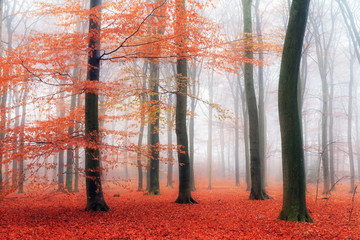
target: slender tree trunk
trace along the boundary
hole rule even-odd
[[[152,110],[149,115],[150,121],[149,128],[150,126],[149,134],[150,134],[149,138],[150,142],[149,141],[150,149],[150,183],[149,194],[156,195],[160,194],[159,179],[159,148],[160,140],[159,142],[160,114],[159,91],[159,71],[160,67],[159,62],[154,60],[150,60],[150,96],[151,108]]]
[[[79,147],[76,147],[75,152],[75,162],[74,171],[75,169],[74,178],[74,192],[79,192],[79,166],[80,158],[79,151]],[[77,108],[79,108],[81,104],[81,96],[79,93],[77,96]],[[76,126],[77,131],[81,132],[80,131],[80,124],[77,123]]]
[[[354,79],[354,69],[353,71],[355,56],[352,55],[350,61],[350,74],[349,91],[348,112],[348,137],[347,135],[348,141],[349,160],[350,162],[350,192],[353,193],[355,189],[355,174],[354,159],[353,155],[352,138],[352,95]]]
[[[19,188],[18,193],[24,193],[24,183],[25,179],[24,162],[23,149],[24,151],[24,140],[25,130],[26,110],[27,105],[26,103],[28,92],[28,88],[27,84],[25,84],[24,93],[22,101],[23,105],[22,106],[22,113],[20,127],[20,139],[19,137],[20,143],[19,151],[21,154],[21,156],[19,160]]]
[[[239,102],[240,98],[239,93],[241,90],[241,85],[237,84],[235,85],[237,86],[235,89],[234,107],[235,121],[234,129],[235,139],[234,153],[235,155],[234,160],[235,158],[235,182],[236,186],[240,186],[239,158],[239,113]]]
[[[245,160],[245,176],[246,186],[246,191],[250,191],[251,187],[251,183],[250,164],[250,157],[249,148],[250,150],[249,143],[249,124],[247,108],[246,103],[246,97],[240,83],[240,77],[238,77],[238,83],[242,106],[242,113],[244,121],[244,140]]]
[[[248,113],[249,117],[250,137],[250,149],[251,187],[251,191],[249,199],[254,200],[263,200],[269,198],[263,188],[261,172],[260,142],[259,135],[259,124],[258,115],[257,104],[253,80],[253,66],[250,62],[246,62],[244,67],[245,71],[244,75],[245,79],[245,91]],[[245,55],[247,59],[252,60],[253,58],[252,45],[252,25],[251,8],[252,0],[242,0],[243,8],[244,23],[245,43]]]
[[[141,158],[142,154],[141,155],[141,150],[144,133],[145,123],[145,114],[143,110],[142,112],[140,122],[140,132],[138,140],[139,153],[138,151],[137,156],[137,160],[138,180],[138,191],[142,191],[143,189],[143,166]],[[146,97],[145,92],[143,92],[140,99],[140,105],[143,107],[145,103]],[[145,61],[143,71],[144,75],[146,76],[147,70],[147,65],[148,67],[147,61]],[[147,77],[144,77],[142,85],[143,91],[147,90],[146,89],[146,78]]]
[[[220,129],[220,145],[221,151],[220,149],[221,153],[221,175],[224,179],[225,175],[225,168],[226,170],[225,161],[225,149],[224,132],[224,125],[223,123],[219,123],[221,124]]]
[[[213,71],[210,79],[209,80],[209,103],[210,101],[209,109],[209,113],[208,132],[208,149],[207,147],[208,155],[208,182],[208,189],[212,189],[212,123],[213,125],[212,121],[213,109],[211,105],[211,104],[213,101]]]
[[[19,169],[18,163],[19,159],[14,158],[12,161],[12,188],[15,190],[19,185]],[[15,107],[14,105],[15,111],[15,116],[14,129],[18,128],[19,126],[19,115],[20,107],[18,106],[20,101],[20,97],[16,87],[15,88],[14,93],[15,103]],[[15,157],[18,150],[16,147],[13,151]],[[18,142],[18,136],[16,136],[16,140],[14,141]]]
[[[197,86],[196,82],[197,68],[198,67],[194,66],[192,72],[192,76],[191,78],[193,82],[192,91],[192,96],[190,104],[190,108],[192,115],[191,113],[189,124],[189,134],[190,150],[189,154],[190,160],[190,179],[191,191],[195,191],[196,189],[195,185],[194,168],[194,149],[195,123],[195,117],[194,115],[196,107],[196,100],[195,96],[197,96]]]
[[[330,141],[329,150],[329,154],[330,174],[330,182],[332,191],[336,189],[335,183],[335,179],[334,160],[334,146],[333,142],[334,138],[333,134],[334,128],[334,121],[333,110],[334,90],[334,84],[333,69],[331,69],[330,72],[330,82],[331,80],[330,87],[329,106],[329,143]]]
[[[187,67],[187,59],[182,55],[186,52],[182,49],[186,44],[184,35],[186,31],[186,13],[185,0],[175,0],[175,31],[177,36],[182,36],[178,43],[179,48],[176,67],[177,71],[176,81],[177,85],[176,98],[176,128],[177,144],[179,148],[178,153],[179,175],[179,195],[175,202],[178,203],[196,203],[196,201],[192,198],[191,193],[190,176],[191,170],[189,154],[187,130],[186,123],[187,101],[188,78]]]
[[[258,74],[259,94],[258,98],[259,100],[258,106],[259,112],[259,147],[260,151],[261,171],[262,183],[264,188],[266,184],[265,181],[266,177],[266,133],[265,128],[266,130],[266,125],[264,105],[265,105],[264,100],[264,66],[261,62],[258,68]],[[255,6],[256,24],[256,30],[257,34],[258,42],[261,46],[263,44],[261,26],[261,21],[259,12],[259,8],[260,0],[256,0]],[[264,61],[264,56],[262,51],[260,48],[259,55],[259,60],[262,62]]]
[[[279,93],[278,97],[280,125],[282,146],[283,182],[283,204],[279,219],[290,221],[313,222],[307,211],[306,205],[305,194],[306,189],[305,184],[304,158],[301,128],[301,121],[299,111],[298,97],[293,97],[299,95],[298,86],[300,61],[301,57],[304,35],[305,31],[310,0],[293,0],[290,12],[290,17],[285,39],[281,64],[279,83]]]
[[[168,159],[167,164],[168,162],[167,171],[167,187],[169,187],[173,188],[173,166],[174,162],[173,158],[173,154],[172,143],[173,145],[172,136],[173,130],[172,111],[172,98],[170,94],[168,97],[168,110],[166,111],[167,127],[167,145],[168,143],[167,155]],[[170,82],[168,82],[167,85],[168,88],[170,88]]]
[[[66,173],[66,188],[68,192],[72,192],[73,190],[73,175],[74,155],[74,146],[70,145],[69,146],[67,150],[67,154]],[[76,98],[77,96],[75,91],[73,91],[71,98],[70,111],[70,115],[71,117],[74,113],[75,108],[76,104]],[[75,123],[73,120],[73,123],[69,126],[68,131],[68,135],[72,137],[74,133],[74,127]],[[77,69],[75,69],[74,77],[75,76],[77,76]]]
[[[57,173],[58,179],[58,191],[62,191],[64,187],[64,150],[62,149],[60,149],[58,155],[58,175]]]
[[[90,143],[85,150],[85,164],[86,182],[87,204],[85,210],[88,211],[106,211],[110,209],[105,202],[101,184],[101,174],[100,161],[99,140],[98,98],[97,89],[87,87],[85,95],[85,139]],[[89,40],[88,66],[87,73],[87,80],[96,83],[99,81],[100,75],[100,34],[101,20],[100,22],[101,14],[99,9],[90,14],[89,23],[89,33],[91,33]],[[90,0],[90,9],[93,10],[101,6],[101,0]],[[90,147],[91,144],[94,147]]]

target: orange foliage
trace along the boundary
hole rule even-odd
[[[329,199],[320,199],[315,209],[314,205],[315,187],[310,185],[308,197],[308,206],[315,223],[298,223],[281,221],[276,219],[281,209],[282,196],[281,186],[269,187],[269,193],[276,200],[256,201],[247,200],[249,194],[242,188],[227,187],[233,183],[228,183],[215,186],[213,190],[206,189],[206,184],[193,193],[200,204],[188,205],[180,205],[173,202],[176,198],[178,192],[173,189],[162,189],[162,195],[157,196],[145,195],[140,192],[133,192],[113,187],[105,191],[105,198],[111,208],[109,212],[101,213],[86,212],[83,210],[85,193],[67,194],[57,192],[29,193],[22,195],[10,195],[0,203],[0,239],[142,239],[360,239],[360,206],[359,195],[355,196],[354,208],[351,222],[348,221],[352,195],[342,190],[335,191]],[[106,183],[105,188],[109,187]]]

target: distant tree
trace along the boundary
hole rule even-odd
[[[278,218],[284,220],[290,221],[313,222],[307,211],[305,195],[306,190],[305,185],[304,156],[302,140],[301,123],[301,116],[299,111],[298,96],[299,93],[298,88],[299,72],[301,56],[310,0],[293,0],[290,12],[290,17],[285,39],[281,63],[278,99],[282,149],[283,179],[283,204],[281,212]]]

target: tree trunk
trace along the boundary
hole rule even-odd
[[[105,202],[101,184],[101,177],[99,140],[98,97],[97,89],[87,87],[85,94],[85,138],[88,143],[85,150],[85,162],[86,184],[87,204],[85,210],[88,211],[106,211],[110,209]],[[100,34],[101,20],[100,22],[101,14],[99,9],[95,12],[91,13],[89,20],[89,33],[91,33],[89,40],[88,66],[87,73],[87,81],[98,83],[100,76]],[[101,0],[90,0],[90,9],[99,8],[101,5]]]
[[[69,145],[67,149],[67,154],[66,173],[66,188],[68,192],[72,192],[73,190],[73,175],[74,155],[74,146],[70,145]],[[76,104],[76,98],[77,96],[75,91],[74,90],[71,97],[70,110],[70,116],[74,117],[73,116]],[[73,137],[75,121],[73,121],[69,127],[68,129],[68,133],[69,137]],[[77,66],[74,71],[74,76],[78,76],[77,71],[78,71]]]
[[[187,103],[188,76],[187,71],[187,59],[181,55],[185,54],[182,48],[186,45],[184,35],[186,31],[186,13],[185,0],[175,0],[175,27],[176,35],[182,36],[177,45],[179,48],[176,67],[177,71],[176,81],[177,85],[176,98],[176,130],[177,144],[179,149],[178,152],[179,176],[179,195],[175,202],[178,203],[196,203],[196,201],[192,198],[191,193],[190,177],[191,171],[188,144],[188,140],[186,123]]]
[[[334,146],[333,142],[334,136],[333,138],[334,124],[333,108],[334,92],[334,86],[333,67],[330,71],[330,82],[331,80],[330,87],[329,106],[329,143],[330,141],[329,150],[329,154],[330,174],[330,182],[332,191],[335,190],[335,179],[334,160]]]
[[[15,190],[19,185],[19,172],[18,159],[14,158],[12,161],[12,188]],[[15,104],[14,109],[15,107],[15,116],[14,129],[18,128],[19,126],[19,117],[20,106],[18,106],[20,101],[19,91],[18,93],[17,88],[17,87],[13,86],[15,87],[14,92]],[[16,153],[18,150],[16,147],[13,151],[14,156],[16,156]],[[18,136],[15,136],[16,142],[18,141]]]
[[[240,80],[240,76],[238,76],[238,86],[239,92],[237,93],[238,95],[240,91],[241,102],[242,104],[242,113],[244,121],[244,141],[245,161],[245,176],[246,186],[246,191],[250,191],[251,187],[251,183],[250,164],[249,141],[249,124],[247,108],[246,103],[246,97],[241,85]],[[236,98],[239,99],[239,97]]]
[[[149,119],[150,122],[149,127],[150,127],[149,132],[150,136],[149,137],[150,143],[149,141],[150,153],[150,179],[149,194],[156,195],[160,194],[159,179],[159,148],[160,140],[159,142],[160,114],[159,91],[159,62],[155,60],[149,60],[150,62],[150,96],[151,112],[150,110]]]
[[[62,191],[64,187],[64,174],[63,176],[64,170],[64,150],[62,149],[60,149],[58,155],[58,175],[57,173],[58,179],[58,191]]]
[[[20,127],[20,141],[19,152],[21,153],[23,152],[24,146],[25,125],[26,115],[26,108],[27,104],[26,103],[28,92],[28,87],[26,82],[25,84],[24,93],[22,101],[22,113]],[[18,193],[24,193],[24,183],[25,179],[24,162],[24,158],[22,153],[21,155],[19,161],[19,188]]]
[[[167,156],[168,159],[167,164],[168,164],[167,169],[167,187],[169,187],[173,188],[173,163],[174,165],[173,158],[173,151],[172,147],[173,141],[172,142],[173,127],[172,112],[172,108],[173,104],[172,103],[172,98],[170,94],[168,97],[168,110],[166,111],[167,127],[167,145],[168,143]],[[168,82],[167,84],[168,90],[170,87],[170,82]]]
[[[259,111],[259,147],[260,153],[261,169],[262,185],[263,190],[266,184],[265,182],[266,176],[266,125],[264,105],[265,105],[264,100],[264,64],[262,63],[264,60],[264,56],[262,51],[260,48],[259,55],[259,59],[261,62],[258,69],[259,99],[258,107]],[[255,6],[256,24],[256,30],[257,34],[258,42],[261,46],[263,44],[261,26],[261,21],[259,12],[259,8],[260,0],[256,0]]]
[[[195,123],[195,117],[194,115],[196,107],[196,97],[198,94],[196,81],[197,77],[196,78],[197,72],[197,67],[194,65],[192,72],[192,75],[191,80],[193,81],[192,90],[192,96],[190,104],[190,108],[192,115],[191,113],[189,124],[189,133],[190,149],[189,153],[190,161],[190,179],[191,191],[195,191],[196,189],[195,185],[194,168],[194,149]]]
[[[212,121],[213,109],[211,103],[212,105],[213,99],[213,71],[210,79],[209,80],[209,112],[208,131],[208,144],[207,148],[208,166],[208,189],[212,189],[212,123],[213,125]]]
[[[236,85],[234,99],[234,105],[235,123],[234,127],[235,141],[235,147],[234,151],[235,157],[234,155],[235,163],[235,182],[236,186],[240,186],[239,157],[239,111],[239,104],[240,98],[239,93],[241,90],[241,86],[239,82]]]
[[[305,182],[304,159],[301,128],[301,121],[299,111],[298,97],[293,97],[298,95],[298,85],[300,61],[301,57],[303,40],[305,31],[308,11],[310,0],[293,0],[290,12],[290,17],[285,39],[281,64],[279,83],[279,92],[278,97],[279,113],[282,147],[283,181],[283,204],[279,219],[290,221],[313,222],[307,211],[305,196]]]
[[[352,95],[354,79],[354,69],[353,71],[355,57],[351,52],[350,63],[350,74],[349,91],[348,112],[348,135],[347,133],[348,143],[349,158],[350,164],[350,192],[353,193],[355,189],[355,174],[354,159],[353,155],[352,138]]]
[[[79,147],[76,147],[75,152],[75,162],[74,171],[75,169],[74,178],[74,192],[79,192],[79,166],[80,158],[79,151]],[[79,93],[77,96],[77,108],[79,108],[81,104],[81,96]],[[79,122],[78,124],[77,122],[76,127],[77,131],[81,131]]]
[[[259,124],[258,115],[257,104],[253,80],[253,65],[247,61],[244,68],[245,70],[244,76],[245,78],[245,90],[246,100],[249,118],[250,138],[250,151],[251,185],[251,191],[249,199],[254,200],[263,200],[269,198],[263,188],[261,172],[260,142],[259,137]],[[245,44],[245,55],[247,59],[251,61],[253,58],[252,45],[252,25],[251,8],[252,0],[242,0],[243,8],[244,22]]]
[[[225,168],[226,170],[225,161],[225,148],[224,131],[224,125],[223,123],[219,123],[221,124],[220,129],[220,145],[221,151],[220,149],[221,157],[221,175],[224,179],[225,177]]]

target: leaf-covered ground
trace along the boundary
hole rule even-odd
[[[211,190],[201,187],[192,195],[201,204],[187,205],[174,204],[177,195],[176,190],[163,187],[159,196],[151,196],[138,192],[133,192],[124,189],[114,190],[105,189],[106,201],[111,208],[109,212],[94,213],[84,211],[85,203],[85,193],[67,194],[59,192],[50,192],[18,194],[12,194],[0,202],[0,239],[360,239],[360,195],[355,195],[351,219],[349,223],[353,195],[344,190],[338,190],[326,199],[320,195],[315,207],[315,187],[309,186],[308,207],[315,223],[297,223],[281,221],[276,219],[280,211],[282,203],[282,190],[280,185],[268,188],[269,193],[276,200],[256,201],[247,200],[248,195],[243,186],[238,188],[220,185]],[[113,196],[119,193],[120,197]]]

